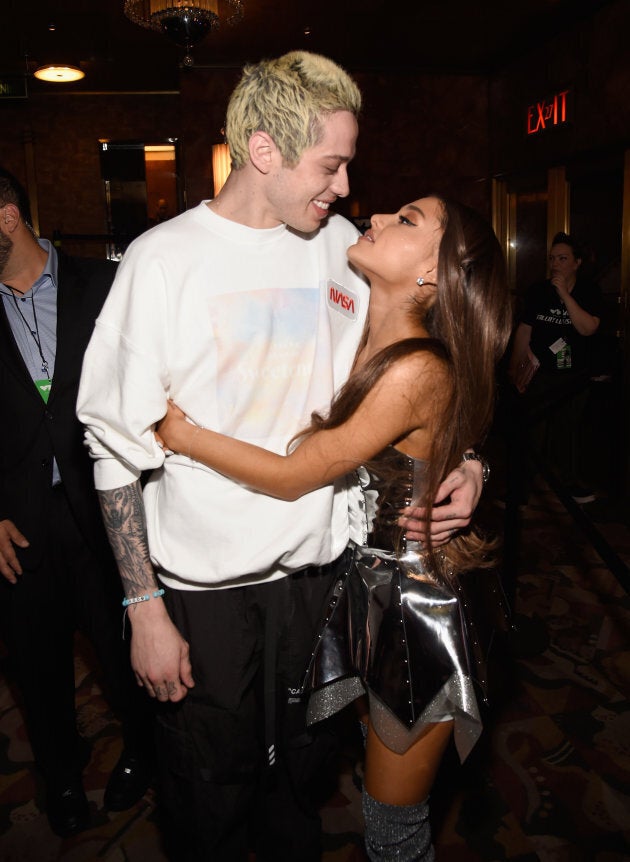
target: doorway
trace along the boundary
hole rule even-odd
[[[180,181],[178,143],[177,139],[171,138],[164,141],[144,142],[99,140],[100,152],[101,174],[104,185],[109,239],[107,253],[109,259],[120,260],[129,244],[139,235],[156,224],[182,212],[185,207],[183,192]]]

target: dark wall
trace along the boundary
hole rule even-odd
[[[357,73],[355,77],[363,93],[364,103],[356,157],[350,167],[351,192],[348,201],[339,201],[336,208],[346,215],[368,216],[374,212],[390,211],[428,191],[439,191],[459,198],[488,214],[490,201],[488,182],[488,110],[487,85],[484,78],[471,76],[421,76]],[[238,78],[238,69],[232,73],[198,70],[195,74],[182,77],[182,112],[186,153],[186,172],[190,204],[208,194],[211,187],[210,154],[207,141],[218,142],[230,93]]]
[[[353,182],[351,198],[357,203],[361,215],[397,209],[403,203],[433,191],[457,198],[489,215],[490,199],[488,177],[488,101],[486,80],[480,77],[436,75],[415,77],[401,74],[396,76],[359,74],[357,78],[364,95],[364,109],[356,159],[351,169]]]
[[[567,16],[565,31],[549,41],[542,32],[540,40],[533,39],[527,54],[516,59],[490,82],[490,154],[492,175],[505,178],[510,191],[526,196],[546,191],[548,168],[564,166],[569,187],[570,230],[584,243],[589,266],[610,300],[612,329],[627,327],[619,317],[620,307],[616,298],[624,289],[621,269],[624,172],[625,151],[630,147],[630,1],[605,3],[596,15],[580,20],[578,5],[574,17]],[[549,119],[543,128],[539,121],[539,105],[562,93],[566,93],[567,122],[556,125]],[[532,273],[529,283],[544,274],[544,259],[546,255],[546,224],[542,228],[542,244],[539,250],[542,273]],[[530,128],[541,127],[533,134],[528,134],[528,108],[532,109]]]
[[[180,172],[188,208],[212,194],[211,146],[220,140],[229,95],[239,77],[239,70],[196,69],[181,74],[179,95],[32,95],[28,100],[0,103],[0,162],[26,182],[27,174],[27,151],[24,140],[32,140],[32,154],[38,194],[41,235],[50,237],[55,229],[64,233],[97,234],[106,232],[106,210],[100,168],[99,138],[151,142],[169,137],[180,138]],[[428,191],[441,191],[462,199],[489,215],[487,85],[484,79],[471,76],[392,76],[362,73],[356,76],[365,97],[357,157],[350,168],[352,190],[349,200],[339,202],[338,209],[346,215],[368,216],[374,212],[390,211]]]
[[[36,182],[41,236],[51,237],[55,229],[65,233],[104,234],[107,226],[104,188],[101,176],[99,138],[118,140],[132,139],[147,141],[178,135],[180,131],[180,102],[176,95],[87,95],[32,95],[26,100],[0,104],[0,123],[3,131],[0,140],[0,163],[26,183],[28,175],[28,154],[31,149]],[[94,246],[86,246],[76,251],[94,254]]]
[[[531,50],[502,71],[491,83],[491,159],[493,172],[500,175],[531,169],[569,164],[594,152],[630,146],[630,2],[621,1],[607,5],[589,20],[567,19],[566,32],[547,42],[532,39]],[[532,135],[527,135],[527,108],[549,96],[569,89],[569,121],[566,125],[551,127]]]
[[[630,144],[630,70],[628,40],[630,30],[630,2],[607,3],[593,19],[583,22],[568,19],[566,32],[548,43],[532,39],[531,50],[490,81],[480,76],[389,74],[360,72],[355,75],[365,96],[357,156],[350,169],[351,197],[337,206],[346,215],[368,216],[375,211],[391,210],[428,190],[443,191],[490,214],[489,179],[584,160],[594,150],[622,150]],[[216,70],[197,68],[180,73],[180,94],[55,95],[58,91],[0,103],[0,161],[24,180],[27,176],[26,139],[31,139],[42,235],[51,235],[54,228],[66,233],[100,233],[106,230],[105,200],[100,171],[98,139],[152,141],[176,136],[180,141],[180,171],[187,207],[212,194],[211,145],[219,141],[229,95],[239,75],[239,69]],[[572,89],[571,123],[538,136],[526,136],[526,107],[563,88]]]
[[[222,70],[194,69],[190,72],[184,72],[180,78],[181,95],[180,99],[182,123],[183,167],[186,183],[187,206],[192,207],[203,199],[211,198],[213,194],[212,161],[212,145],[222,141],[222,130],[225,124],[225,116],[229,96],[240,76],[240,69]]]

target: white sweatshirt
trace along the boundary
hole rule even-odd
[[[309,422],[312,410],[326,411],[333,395],[347,377],[363,327],[368,301],[368,285],[348,266],[346,251],[359,235],[351,224],[336,214],[315,234],[303,236],[283,226],[263,230],[250,228],[217,216],[204,203],[140,236],[127,250],[85,356],[78,400],[78,417],[87,427],[86,441],[95,460],[95,483],[98,490],[114,489],[134,482],[144,470],[153,470],[144,492],[150,554],[160,578],[167,586],[189,590],[240,585],[275,579],[306,566],[328,563],[340,554],[349,540],[348,502],[345,485],[322,488],[290,503],[254,492],[181,455],[164,456],[153,435],[154,424],[165,414],[166,398],[172,398],[195,423],[284,454],[289,439]]]

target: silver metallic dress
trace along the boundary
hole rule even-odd
[[[455,744],[462,760],[468,755],[482,730],[472,677],[463,594],[430,571],[420,543],[407,541],[396,524],[399,508],[421,499],[425,463],[389,447],[371,464],[366,494],[377,492],[377,513],[365,546],[357,547],[347,573],[337,581],[302,689],[310,689],[308,719],[310,724],[333,714],[367,691],[370,699],[370,722],[384,743],[395,752],[404,753],[429,723],[453,719]]]

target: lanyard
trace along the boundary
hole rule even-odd
[[[50,378],[48,362],[44,356],[42,348],[34,300],[34,296],[31,292],[31,300],[35,330],[31,329],[29,322],[26,319],[20,308],[13,289],[10,294],[13,300],[16,309],[23,321],[28,331],[34,340],[39,352],[42,363],[41,367],[42,373],[46,374],[49,381]]]

